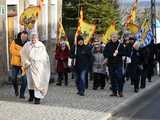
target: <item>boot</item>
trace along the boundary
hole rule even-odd
[[[14,86],[15,91],[15,95],[18,96],[19,95],[18,86],[17,84],[16,86]]]
[[[34,98],[34,90],[29,90],[29,97],[28,102],[32,102]]]
[[[138,93],[138,89],[135,89],[134,92],[137,93]]]
[[[117,93],[116,92],[112,92],[114,93],[110,94],[111,98],[113,96],[117,96]]]
[[[121,92],[117,93],[119,94],[119,97],[123,97],[123,93]]]
[[[19,94],[18,88],[18,84],[16,80],[15,82],[14,80],[13,85],[15,93],[15,96],[18,96]]]
[[[40,98],[36,98],[35,96],[35,100],[34,104],[40,104]]]

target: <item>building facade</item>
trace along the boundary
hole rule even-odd
[[[6,77],[7,69],[7,60],[6,45],[7,45],[6,42],[6,26],[5,28],[6,24],[6,10],[5,12],[6,7],[5,4],[6,6],[5,0],[1,0],[0,3],[0,84],[4,81],[2,80],[7,80],[7,75]]]
[[[9,47],[12,40],[14,40],[18,32],[22,31],[24,28],[24,26],[20,25],[19,20],[20,17],[23,12],[28,6],[33,5],[31,6],[36,6],[39,4],[40,0],[1,0],[0,3],[0,11],[4,12],[0,14],[0,83],[5,81],[7,80],[11,70],[10,60],[11,56],[10,57]],[[44,1],[41,9],[40,14],[34,28],[39,34],[40,40],[45,41],[47,49],[49,53],[51,60],[51,65],[52,71],[54,74],[54,64],[55,62],[53,58],[53,54],[55,47],[57,35],[57,25],[58,21],[62,19],[61,17],[62,15],[62,0],[42,0]]]

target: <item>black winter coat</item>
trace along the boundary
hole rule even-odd
[[[92,64],[91,64],[93,61],[93,57],[91,52],[91,48],[88,46],[84,45],[82,46],[77,46],[77,52],[75,55],[74,51],[75,53],[75,47],[74,45],[71,49],[71,58],[75,58],[76,60],[75,66],[74,67],[76,71],[86,70],[90,70],[89,69]]]
[[[103,53],[104,57],[108,59],[108,64],[109,66],[118,65],[122,65],[122,56],[129,56],[126,51],[123,45],[121,43],[118,49],[118,53],[117,56],[113,56],[113,55],[119,44],[118,40],[117,42],[113,43],[114,42],[109,42],[105,47]]]

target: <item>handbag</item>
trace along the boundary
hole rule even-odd
[[[72,67],[72,61],[73,59],[72,58],[68,58],[68,67]]]

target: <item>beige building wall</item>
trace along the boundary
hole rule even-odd
[[[57,13],[58,17],[57,15],[58,22],[59,20],[62,21],[62,0],[57,0],[57,7],[58,15]]]
[[[7,68],[7,64],[6,60],[7,62],[6,47],[6,31],[5,27],[6,23],[6,7],[5,9],[6,4],[6,0],[0,0],[0,8],[2,11],[1,7],[4,6],[4,15],[3,13],[2,15],[0,11],[0,86],[4,81],[7,81],[7,74],[8,76]]]
[[[62,20],[62,0],[44,0],[47,1],[47,2],[43,8],[43,12],[40,16],[38,21],[37,28],[38,31],[41,39],[46,41],[46,46],[50,57],[51,63],[51,67],[53,77],[54,76],[56,72],[55,73],[56,64],[55,64],[56,62],[54,57],[56,45],[57,35],[57,22],[60,20]],[[9,66],[9,48],[7,47],[9,42],[8,37],[8,30],[5,28],[8,28],[8,25],[7,20],[8,22],[7,16],[7,10],[6,12],[4,15],[0,15],[0,85],[1,83],[1,82],[8,81],[9,74],[11,66]],[[17,11],[18,11],[17,20],[18,22],[19,17],[26,7],[28,7],[29,3],[28,4],[27,0],[19,0],[19,1],[17,5],[18,6]],[[6,11],[7,9],[7,0],[0,0],[0,5],[4,5],[6,7]],[[23,30],[23,26],[18,25],[18,23],[14,25],[17,26],[18,26],[18,31],[17,29],[14,31],[18,32]],[[37,0],[37,4],[38,2],[40,0]],[[13,4],[14,4],[14,0],[13,0]],[[12,3],[11,4],[12,6]]]

